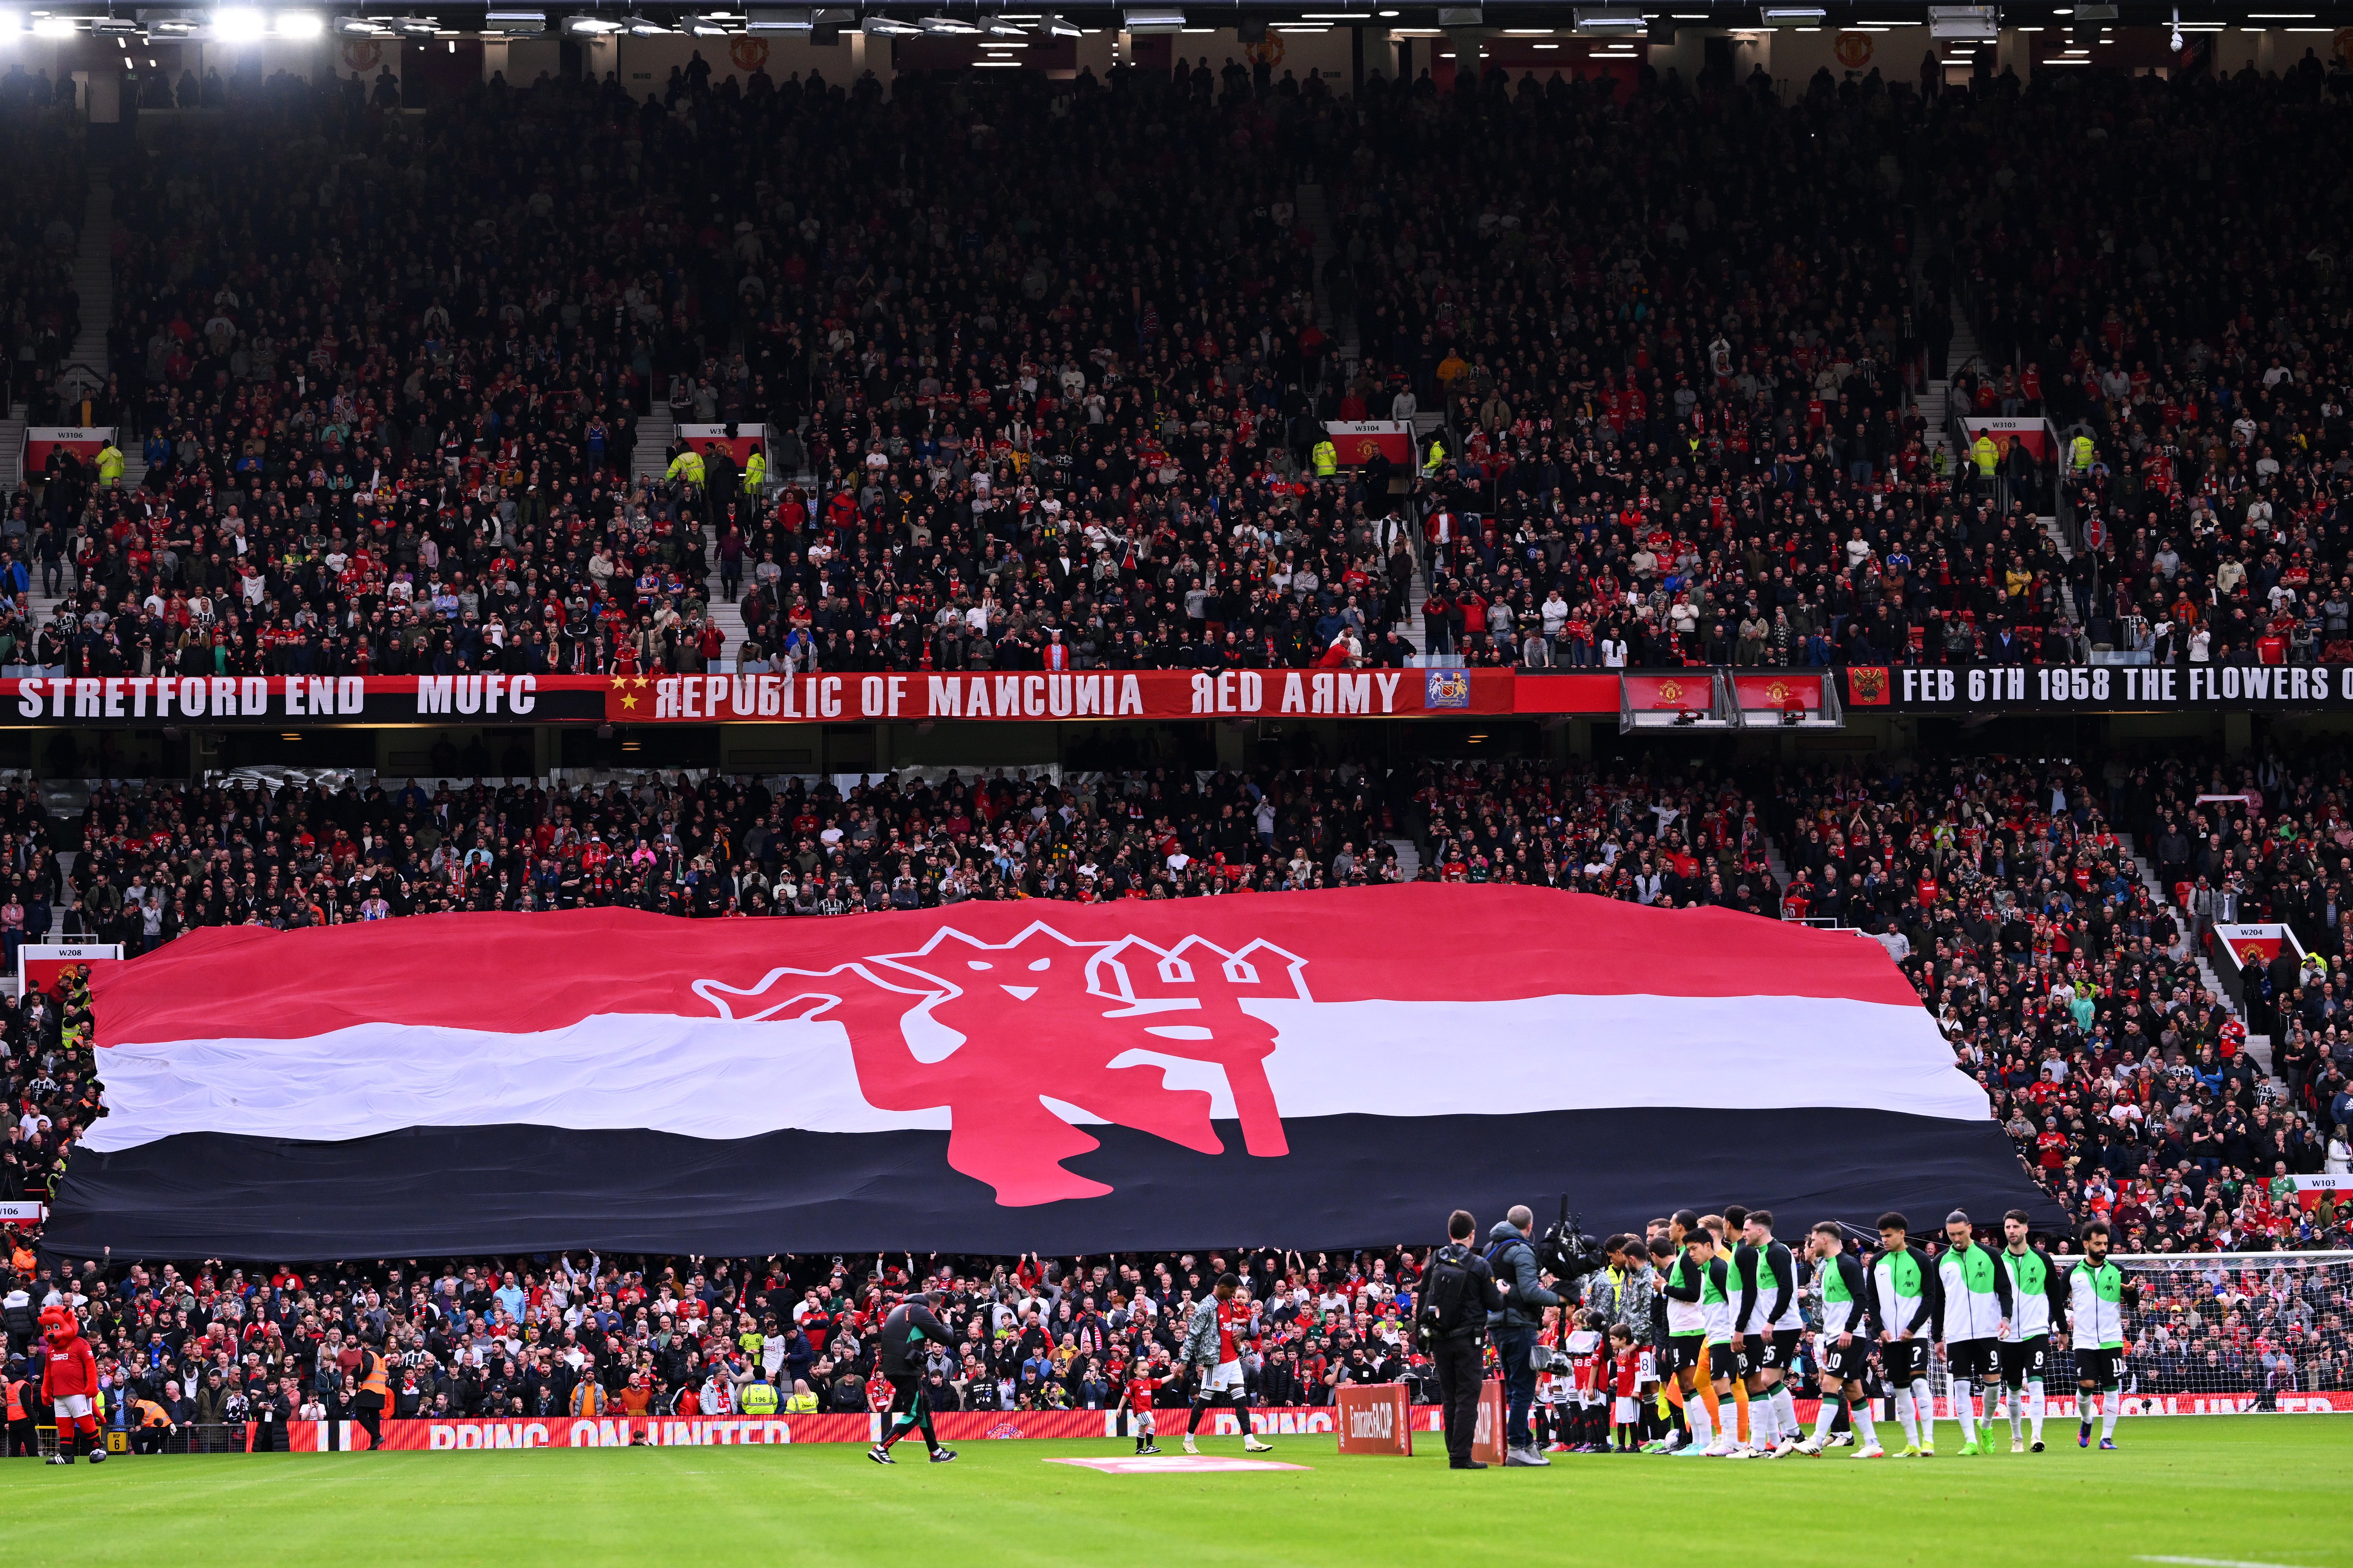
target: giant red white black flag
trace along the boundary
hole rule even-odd
[[[1875,942],[1718,911],[1672,912],[1544,889],[1423,886],[1098,905],[1008,901],[840,920],[682,921],[627,911],[446,915],[292,932],[207,929],[97,977],[93,996],[106,1113],[73,1154],[46,1239],[64,1253],[269,1259],[442,1255],[579,1247],[728,1255],[820,1251],[1090,1252],[1225,1244],[1348,1247],[1431,1237],[1458,1205],[1487,1218],[1566,1192],[1598,1224],[1627,1227],[1682,1205],[1770,1205],[1793,1222],[2025,1205],[2055,1220],[1906,981]]]

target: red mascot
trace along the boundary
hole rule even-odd
[[[56,1421],[58,1451],[51,1464],[72,1464],[78,1438],[87,1444],[92,1464],[102,1462],[106,1455],[95,1410],[100,1379],[95,1360],[70,1310],[53,1306],[41,1312],[40,1321],[48,1346],[41,1396],[50,1406]]]

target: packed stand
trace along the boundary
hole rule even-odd
[[[2147,824],[2214,782],[2178,763],[2089,775],[2069,766],[1918,764],[1898,776],[1507,763],[1294,773],[910,778],[853,788],[651,775],[592,787],[343,788],[227,782],[192,790],[102,788],[91,798],[70,874],[59,874],[34,802],[8,798],[20,863],[0,925],[18,943],[22,900],[46,899],[75,930],[140,951],[202,923],[362,921],[441,909],[541,909],[609,902],[707,916],[932,907],[969,898],[1187,897],[1394,879],[1409,846],[1429,879],[1540,883],[1672,907],[1709,904],[1842,921],[1888,940],[2047,1187],[2076,1215],[2109,1217],[2126,1251],[2300,1250],[2347,1244],[2348,1215],[2330,1203],[2302,1211],[2280,1173],[2345,1169],[2348,1150],[2318,1132],[2351,1099],[2326,1012],[2342,981],[2295,995],[2281,1014],[2322,1013],[2302,1077],[2266,1074],[2184,956],[2189,934],[2142,883],[2112,823]],[[393,1359],[396,1413],[726,1412],[749,1376],[806,1410],[870,1407],[873,1288],[809,1261],[463,1265],[236,1277],[219,1268],[44,1274],[26,1237],[14,1243],[30,1308],[76,1293],[118,1389],[181,1427],[285,1420],[348,1410],[351,1364],[363,1340]],[[931,1380],[939,1408],[1099,1407],[1116,1398],[1126,1367],[1177,1333],[1185,1293],[1228,1261],[1249,1268],[1280,1331],[1251,1375],[1261,1404],[1326,1403],[1336,1382],[1422,1374],[1405,1333],[1417,1258],[1395,1251],[1372,1258],[1172,1259],[1061,1270],[973,1265],[959,1290],[958,1344]],[[86,1005],[74,978],[5,1009],[10,1093],[26,1110],[9,1131],[0,1196],[40,1194],[97,1104]],[[2299,1307],[2263,1288],[2193,1323],[2177,1308],[2151,1345],[2151,1379],[2200,1377],[2189,1357],[2260,1363],[2266,1323],[2295,1320],[2298,1387],[2325,1386],[2343,1352],[2342,1303]],[[2262,766],[2282,855],[2314,839],[2341,855],[2327,766]]]
[[[81,411],[69,383],[72,351],[83,329],[82,304],[72,280],[88,194],[70,79],[53,85],[45,70],[28,72],[19,63],[0,75],[0,406],[31,425],[79,424]],[[12,498],[0,515],[0,664],[26,664],[37,631],[29,600],[36,563],[31,542],[43,523],[43,511],[22,494]],[[102,379],[103,365],[85,368]]]
[[[2043,415],[2067,437],[2089,437],[2091,464],[2065,463],[2074,513],[2107,524],[2109,542],[2070,566],[2070,585],[2094,642],[2146,650],[2161,662],[2348,661],[2347,499],[2353,465],[2347,419],[2347,265],[2339,235],[2308,193],[2338,188],[2348,174],[2345,132],[2353,116],[2353,76],[2340,61],[2330,77],[2310,53],[2281,79],[2253,72],[2187,83],[2069,73],[2002,99],[2000,118],[1939,151],[1939,190],[1977,220],[1953,250],[1955,286],[1969,301],[1985,363],[1965,389],[1977,413]],[[2245,237],[2220,251],[2183,244],[2175,220],[2192,210]]]
[[[1936,147],[1968,138],[1972,101],[1880,76],[1834,84],[1826,71],[1785,103],[1766,79],[1545,80],[1490,67],[1482,80],[1370,95],[1361,151],[1335,163],[1342,292],[1353,302],[1363,365],[1330,412],[1342,417],[1441,414],[1444,456],[1427,494],[1433,603],[1423,607],[1431,649],[1473,662],[1548,668],[2072,658],[2059,557],[2021,500],[1975,473],[1947,472],[1913,403],[1931,362],[1939,374],[1952,323],[1923,258],[1943,237],[1906,226],[1905,195]]]
[[[42,1312],[72,1313],[93,1353],[108,1420],[142,1451],[269,1452],[290,1446],[290,1423],[353,1419],[365,1350],[385,1363],[384,1415],[396,1420],[868,1414],[884,1408],[892,1393],[875,1363],[881,1320],[903,1292],[936,1288],[947,1338],[922,1353],[922,1389],[934,1411],[1160,1410],[1164,1434],[1192,1397],[1181,1351],[1190,1310],[1230,1268],[1254,1309],[1240,1358],[1250,1403],[1261,1407],[1331,1406],[1344,1384],[1405,1383],[1417,1404],[1435,1401],[1432,1367],[1411,1334],[1428,1249],[1307,1254],[1250,1249],[1072,1259],[600,1258],[594,1254],[241,1268],[219,1263],[50,1266],[18,1247],[12,1289],[0,1302],[13,1377],[39,1378],[47,1347],[35,1329]],[[2347,1387],[2348,1297],[2341,1274],[2248,1259],[2248,1267],[2137,1273],[2129,1374],[2136,1393],[2253,1393],[2268,1405],[2282,1392]],[[1616,1327],[1646,1346],[1663,1332],[1657,1253],[1673,1251],[1662,1218],[1645,1235],[1609,1237],[1609,1267],[1574,1282],[1538,1273],[1519,1321],[1538,1347],[1556,1353],[1536,1388],[1536,1433],[1558,1445],[1580,1436],[1567,1352]],[[1818,1367],[1809,1352],[1792,1369],[1792,1386],[1811,1398]],[[1803,1297],[1809,1322],[1819,1322],[1818,1289]],[[33,1452],[30,1419],[11,1438]]]
[[[723,1416],[744,1409],[747,1385],[768,1384],[781,1412],[863,1413],[887,1404],[889,1389],[875,1369],[876,1334],[890,1300],[912,1287],[943,1287],[954,1342],[931,1348],[925,1381],[934,1408],[950,1410],[1110,1409],[1135,1373],[1168,1377],[1158,1402],[1181,1405],[1187,1395],[1173,1370],[1189,1308],[1228,1268],[1240,1271],[1263,1311],[1250,1387],[1264,1405],[1331,1405],[1336,1384],[1419,1376],[1408,1338],[1420,1258],[1395,1249],[1360,1254],[1195,1254],[1075,1261],[894,1258],[882,1260],[600,1258],[592,1255],[310,1269],[152,1267],[49,1268],[22,1256],[15,1292],[0,1304],[16,1371],[37,1370],[42,1346],[31,1328],[44,1305],[68,1305],[80,1316],[123,1426],[151,1431],[157,1447],[245,1448],[244,1422],[259,1422],[254,1448],[284,1447],[289,1421],[350,1418],[363,1343],[390,1363],[388,1415],[396,1418],[596,1415]]]
[[[2331,1020],[2342,1002],[2343,927],[2308,919],[2306,900],[2337,900],[2345,845],[2314,824],[2337,820],[2335,762],[2265,765],[2286,834],[2270,833],[2262,854],[2278,868],[2257,879],[2221,871],[2238,901],[2226,912],[2188,882],[2152,889],[2132,855],[2150,856],[2163,882],[2171,855],[2189,856],[2166,823],[2210,778],[2176,759],[2100,770],[1999,760],[1920,763],[1888,778],[1848,772],[1783,783],[1765,808],[1793,874],[1784,912],[1884,933],[2041,1182],[2073,1213],[2109,1218],[2123,1253],[2344,1246],[2352,1218],[2331,1198],[2303,1207],[2294,1176],[2348,1171],[2346,1123],[2353,1115],[2353,1052]],[[2249,1046],[2248,1027],[2198,969],[2215,920],[2265,918],[2293,922],[2315,952],[2284,1008],[2251,995],[2253,1022],[2273,1028],[2268,1068]],[[2208,849],[2243,867],[2254,846],[2219,836]],[[2284,1037],[2274,1016],[2298,1020]]]
[[[75,508],[47,551],[73,564],[77,593],[62,661],[76,670],[358,671],[701,669],[715,658],[770,668],[1022,668],[1403,659],[1378,634],[1406,609],[1399,525],[1356,514],[1342,486],[1280,482],[1261,466],[1252,425],[1276,430],[1329,355],[1312,322],[1312,274],[1289,184],[1260,163],[1301,119],[1278,95],[1207,100],[1123,78],[1055,95],[1010,85],[976,107],[946,88],[720,81],[691,69],[643,103],[611,84],[491,88],[422,121],[370,108],[357,90],[274,79],[258,102],[119,172],[118,408],[149,465],[138,491],[64,489]],[[769,445],[745,468],[706,446],[675,449],[659,474],[631,475],[637,425],[659,390],[679,420],[767,426]],[[670,172],[784,144],[806,154],[742,189],[685,202]],[[1067,148],[1091,150],[1084,209],[1015,195],[1069,176]],[[749,645],[727,647],[707,613],[711,580],[741,603]],[[632,176],[572,180],[575,165]]]
[[[1356,886],[1408,878],[1548,886],[1668,907],[1709,906],[1852,926],[1889,941],[2039,1178],[2073,1213],[2115,1215],[2125,1251],[2316,1244],[2353,1216],[2298,1206],[2279,1178],[2343,1166],[2352,1060],[2342,975],[2317,973],[2251,1007],[2291,1020],[2264,1071],[2230,1006],[2208,991],[2192,956],[2211,918],[2194,893],[2157,898],[2114,829],[2132,821],[2136,846],[2169,847],[2156,816],[2184,785],[2178,765],[2090,776],[2075,767],[1923,763],[1894,775],[1502,763],[1308,770],[932,773],[855,783],[649,774],[578,784],[425,786],[224,780],[195,787],[100,785],[78,824],[53,824],[22,794],[3,797],[18,850],[0,922],[8,951],[46,933],[120,942],[134,956],[200,926],[256,923],[291,929],[441,911],[620,906],[696,918],[829,916],[1019,898],[1092,902]],[[38,1125],[19,1126],[27,1185],[37,1189],[79,1125],[90,1062],[69,1050],[44,1066]],[[2265,834],[2266,864],[2353,847],[2309,828],[2284,839]],[[2309,940],[2332,970],[2342,952],[2343,921]],[[2307,782],[2288,786],[2300,813],[2333,821]],[[76,837],[69,874],[47,846],[60,830]],[[2223,877],[2252,913],[2257,884],[2235,870]],[[2314,889],[2263,873],[2266,899]],[[11,1037],[35,1039],[20,1011]]]
[[[120,170],[113,409],[149,465],[143,493],[45,496],[21,554],[70,563],[82,588],[60,660],[77,668],[311,670],[983,668],[1400,662],[1420,565],[1430,652],[1527,668],[2071,658],[2101,643],[2186,661],[2353,656],[2337,532],[2348,456],[2337,347],[2343,283],[2300,193],[2333,185],[2344,105],[2304,83],[2051,74],[1968,92],[1822,73],[1785,104],[1763,79],[1464,78],[1457,91],[1371,79],[1357,99],[1208,68],[1071,83],[720,79],[689,68],[644,102],[608,84],[501,84],[421,120],[373,106],[360,88],[274,79],[227,116]],[[2125,214],[2189,198],[2150,142],[2230,169],[2263,257],[2174,268],[2152,239],[2118,251]],[[1912,403],[1965,314],[1987,349],[1954,389],[1972,411],[2052,417],[2060,448],[1948,463]],[[1419,414],[1445,419],[1429,474],[1326,470],[1315,452],[1323,421]],[[637,423],[659,396],[681,420],[766,426],[761,473],[698,449],[633,476]],[[750,184],[683,200],[671,171],[781,144],[803,154]],[[2035,520],[2063,470],[2067,514],[2113,523],[2104,556],[2063,558]],[[708,615],[711,577],[742,605],[747,640],[729,647]],[[1031,199],[1074,147],[1080,205]],[[1296,195],[1309,180],[1325,190],[1336,234],[1309,232]],[[2298,125],[2289,157],[2236,155],[2276,122]],[[2262,321],[2237,281],[2253,267],[2275,296]],[[2083,178],[2089,209],[2034,197]],[[1718,181],[1731,147],[1778,150]],[[1958,182],[1969,202],[1904,205]],[[573,160],[629,178],[571,179]]]

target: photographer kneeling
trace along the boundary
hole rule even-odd
[[[1417,1338],[1436,1371],[1451,1469],[1475,1469],[1488,1468],[1472,1457],[1482,1371],[1481,1343],[1490,1313],[1504,1304],[1505,1299],[1486,1259],[1471,1249],[1476,1224],[1469,1211],[1456,1210],[1449,1219],[1449,1242],[1432,1255],[1422,1286],[1416,1324]]]
[[[1551,1462],[1535,1444],[1529,1424],[1536,1378],[1536,1337],[1543,1321],[1543,1308],[1559,1304],[1561,1298],[1548,1288],[1555,1277],[1543,1269],[1528,1236],[1533,1228],[1533,1212],[1524,1205],[1512,1207],[1506,1220],[1493,1226],[1484,1257],[1506,1299],[1488,1315],[1487,1331],[1494,1344],[1505,1384],[1507,1467],[1544,1467]]]

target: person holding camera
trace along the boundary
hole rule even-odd
[[[1490,1315],[1506,1300],[1486,1258],[1472,1249],[1476,1223],[1469,1211],[1456,1210],[1448,1220],[1448,1243],[1432,1255],[1425,1277],[1416,1324],[1417,1336],[1436,1373],[1451,1469],[1477,1469],[1488,1468],[1472,1456],[1482,1370],[1481,1342]]]
[[[1562,1298],[1549,1288],[1555,1277],[1542,1268],[1529,1237],[1534,1226],[1532,1210],[1517,1205],[1492,1230],[1484,1257],[1506,1300],[1489,1312],[1486,1329],[1494,1344],[1504,1381],[1507,1407],[1505,1436],[1508,1467],[1544,1467],[1551,1462],[1535,1444],[1528,1424],[1537,1375],[1536,1340],[1546,1307],[1557,1305]]]

